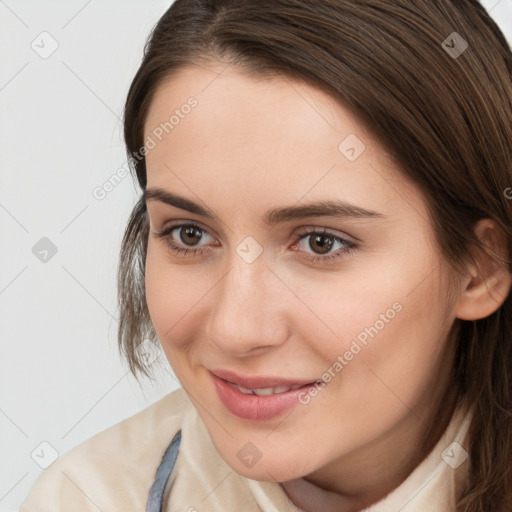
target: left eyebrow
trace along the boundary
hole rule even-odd
[[[370,210],[339,200],[325,200],[321,201],[307,203],[300,206],[293,206],[273,209],[266,212],[264,216],[264,223],[270,227],[281,222],[285,222],[291,220],[313,217],[328,216],[346,218],[362,219],[371,218],[385,218],[384,214]]]
[[[271,227],[277,224],[288,221],[313,217],[324,217],[328,216],[345,218],[362,219],[372,218],[379,219],[384,219],[386,216],[381,213],[370,210],[339,200],[324,200],[304,204],[299,206],[291,206],[271,209],[266,212],[263,217],[264,225]],[[155,200],[196,214],[201,215],[213,220],[218,219],[218,217],[213,211],[194,202],[189,199],[176,195],[157,187],[152,187],[144,191],[143,196],[144,201]]]

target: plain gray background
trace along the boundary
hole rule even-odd
[[[56,0],[52,1],[0,0],[0,43],[2,50],[0,70],[0,240],[0,512],[16,511],[44,466],[77,444],[146,407],[179,386],[163,354],[153,353],[162,363],[155,383],[145,380],[139,386],[121,360],[117,348],[116,268],[119,248],[126,221],[139,192],[128,175],[104,195],[97,191],[114,173],[121,177],[126,160],[123,144],[121,118],[126,92],[139,64],[146,35],[172,2],[159,0]],[[512,0],[489,0],[484,3],[512,43]]]

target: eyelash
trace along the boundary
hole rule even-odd
[[[326,263],[345,255],[349,255],[357,248],[357,244],[350,240],[340,237],[329,232],[324,228],[314,230],[310,228],[304,228],[297,233],[298,240],[292,245],[295,245],[301,241],[311,235],[327,235],[335,241],[344,245],[345,247],[334,252],[335,253],[325,255],[305,256],[307,260],[313,263],[321,262]],[[195,256],[203,254],[207,249],[203,248],[199,249],[182,248],[174,242],[171,237],[171,233],[178,228],[184,228],[188,227],[197,229],[203,233],[207,233],[207,231],[196,224],[188,223],[180,223],[171,225],[154,234],[157,238],[162,238],[170,250],[177,255],[185,256],[191,253]]]

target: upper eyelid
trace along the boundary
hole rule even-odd
[[[164,223],[162,227],[158,232],[159,233],[168,231],[170,232],[174,230],[182,227],[191,226],[197,227],[209,235],[217,238],[217,235],[211,233],[209,228],[202,226],[200,222],[194,221],[188,221],[179,221]]]
[[[314,233],[320,233],[329,235],[333,237],[342,239],[352,243],[359,243],[359,239],[351,235],[346,234],[337,230],[323,226],[318,226],[310,225],[308,226],[304,226],[298,229],[298,232],[295,232],[293,236],[298,240],[300,240]],[[209,228],[203,227],[199,221],[188,221],[185,220],[181,221],[177,221],[165,223],[160,230],[155,234],[166,232],[171,232],[182,227],[191,226],[197,227],[210,236],[217,238],[217,235],[211,234]]]

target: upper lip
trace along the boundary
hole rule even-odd
[[[257,389],[279,387],[289,387],[297,385],[302,385],[313,384],[314,382],[318,382],[318,379],[286,379],[278,377],[256,376],[245,376],[239,375],[232,371],[223,369],[214,369],[209,372],[222,379],[234,383],[242,387],[250,389]]]

